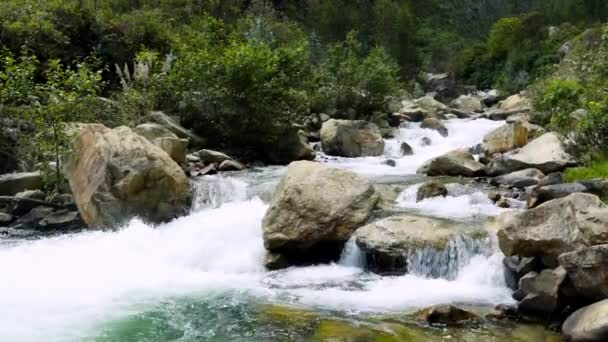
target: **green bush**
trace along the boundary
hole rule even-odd
[[[549,125],[551,129],[559,132],[565,135],[570,135],[576,127],[576,119],[572,115],[573,111],[584,108],[584,89],[582,85],[576,81],[555,79],[557,80],[551,80],[546,84],[541,85],[533,98],[533,105],[536,111],[543,113],[549,118]]]
[[[568,182],[573,182],[583,180],[588,180],[601,178],[608,179],[608,163],[607,159],[602,161],[598,161],[587,167],[580,167],[567,169],[565,172],[565,177]]]

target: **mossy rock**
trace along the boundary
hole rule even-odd
[[[260,323],[284,327],[297,328],[295,329],[312,328],[318,324],[320,317],[319,313],[302,309],[279,305],[267,304],[261,306],[259,320]]]

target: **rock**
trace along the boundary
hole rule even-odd
[[[425,199],[439,196],[444,197],[448,196],[448,191],[444,184],[435,180],[426,183],[419,187],[417,191],[417,203]]]
[[[40,228],[40,221],[46,217],[52,214],[55,209],[50,207],[44,206],[39,206],[34,208],[29,212],[18,219],[18,222],[22,224],[25,228],[36,229]]]
[[[408,143],[404,142],[402,142],[400,146],[400,151],[402,156],[406,156],[413,155],[414,153],[413,149]]]
[[[13,217],[11,214],[0,212],[0,228],[1,226],[5,226],[7,225],[13,221]]]
[[[210,164],[208,165],[195,171],[191,171],[191,175],[194,177],[200,176],[211,175],[217,174],[218,170],[217,169],[217,164]]]
[[[492,178],[491,183],[495,185],[501,185],[510,187],[515,188],[524,188],[530,186],[537,185],[542,177],[546,176],[538,169],[531,168],[513,172],[505,175]]]
[[[538,182],[538,186],[540,187],[544,186],[557,184],[561,184],[565,182],[565,179],[563,173],[559,172],[554,172],[547,175]]]
[[[446,137],[448,136],[448,130],[441,122],[441,121],[435,118],[427,118],[422,122],[420,127],[422,128],[435,130],[440,133],[441,136]]]
[[[219,166],[219,171],[241,171],[245,169],[245,166],[233,160],[224,160]]]
[[[456,98],[462,94],[466,93],[466,89],[456,83],[454,78],[449,74],[445,73],[439,74],[426,73],[423,74],[424,84],[424,90],[428,93],[432,93],[436,94],[436,97],[442,101],[450,101]]]
[[[331,118],[328,114],[322,113],[320,115],[319,113],[319,118],[322,123],[330,120]]]
[[[515,256],[505,257],[503,260],[505,279],[508,287],[516,291],[519,287],[519,282],[522,277],[531,272],[536,271],[539,267],[537,260],[535,258],[531,258]]]
[[[363,121],[339,120],[331,119],[323,124],[321,131],[321,138],[323,151],[328,155],[348,157],[381,156],[384,150],[384,141],[380,131],[376,125]]]
[[[408,254],[420,249],[432,249],[440,251],[446,250],[452,240],[459,236],[465,235],[475,239],[484,237],[488,234],[483,230],[475,230],[456,222],[425,217],[403,215],[389,217],[362,227],[355,232],[356,243],[365,254],[368,268],[373,272],[385,275],[400,275],[408,272]],[[433,270],[433,276],[447,276],[448,269],[442,270]]]
[[[473,156],[468,151],[456,150],[430,160],[421,166],[416,172],[420,174],[425,174],[429,176],[458,176],[473,177],[483,175],[485,166],[475,160]]]
[[[17,194],[26,190],[37,190],[42,189],[43,185],[43,180],[42,173],[38,171],[34,172],[20,173],[15,173],[0,175],[0,196],[13,196]]]
[[[27,213],[34,208],[40,205],[40,203],[33,202],[27,201],[16,201],[13,207],[12,211],[13,215],[19,216],[23,215]],[[43,191],[39,190],[29,190],[18,193],[15,197],[21,199],[32,199],[38,201],[44,201],[46,196]]]
[[[602,300],[608,298],[608,244],[603,244],[559,255],[559,263],[566,269],[569,278],[579,294],[586,298],[594,300]]]
[[[134,132],[142,136],[152,143],[164,150],[175,161],[179,164],[184,164],[186,160],[188,141],[187,139],[181,139],[162,125],[151,123],[147,123],[138,126],[133,129]]]
[[[525,146],[528,142],[528,128],[521,122],[514,122],[516,123],[507,124],[493,131],[485,136],[483,140],[484,152],[490,155],[497,153],[501,153]]]
[[[162,222],[170,220],[187,212],[190,206],[191,194],[189,180],[178,164],[164,151],[127,127],[120,127],[111,129],[99,124],[86,125],[72,142],[72,151],[65,157],[64,170],[83,220],[92,228],[113,227],[136,216],[150,222]]]
[[[75,209],[77,208],[74,201],[73,195],[69,194],[54,194],[49,200],[50,203],[58,206],[74,208]]]
[[[608,243],[608,208],[596,195],[576,193],[563,198],[547,202],[535,208],[522,212],[505,212],[498,217],[498,224],[500,228],[497,234],[500,248],[506,256],[519,255],[525,257],[538,257],[544,265],[555,268],[558,264],[558,255],[584,248],[589,246]]]
[[[424,147],[425,146],[430,146],[432,143],[431,139],[427,137],[422,137],[421,140],[420,145]]]
[[[397,113],[401,121],[420,122],[424,120],[428,115],[429,111],[424,109],[417,106],[414,107],[407,108],[405,107],[401,109],[400,109],[399,113]]]
[[[284,268],[288,268],[290,266],[288,258],[286,258],[283,254],[273,253],[268,252],[265,257],[264,264],[266,269],[270,271],[284,269]]]
[[[562,326],[562,332],[568,341],[577,342],[603,342],[608,340],[608,300],[603,300],[578,310],[568,317]]]
[[[518,303],[518,308],[520,312],[544,316],[554,314],[559,308],[559,291],[560,287],[566,278],[566,272],[564,268],[560,266],[555,269],[545,269],[539,275],[535,272],[528,273],[519,280],[519,290],[526,296]]]
[[[383,164],[391,167],[396,167],[396,165],[397,165],[395,160],[391,159],[386,159],[388,160],[383,161]]]
[[[484,106],[488,107],[488,108],[493,106],[497,103],[499,102],[498,90],[494,89],[487,92],[487,93],[482,96],[481,101],[482,102]]]
[[[443,115],[450,112],[450,108],[444,104],[436,100],[430,96],[425,96],[414,101],[415,105],[423,109],[427,112],[425,117],[427,118],[431,117],[432,118],[442,118]]]
[[[182,139],[188,139],[191,146],[196,147],[201,147],[205,145],[205,139],[195,134],[189,130],[180,125],[177,120],[159,111],[155,111],[150,113],[151,119],[157,123],[163,126],[173,133],[178,137]]]
[[[498,108],[499,109],[505,112],[510,112],[524,110],[529,110],[531,107],[531,100],[525,92],[521,92],[521,93],[513,95],[504,100],[499,103]]]
[[[273,150],[269,155],[269,159],[274,163],[281,164],[287,164],[293,161],[302,160],[315,160],[315,150],[310,146],[308,137],[304,131],[293,128],[286,131],[279,139]],[[314,140],[318,141],[321,139],[317,132]]]
[[[221,152],[205,149],[198,151],[198,156],[201,161],[205,163],[214,163],[219,165],[220,164],[227,160],[233,160],[232,158],[225,154]]]
[[[588,189],[583,185],[579,183],[567,183],[563,184],[559,184],[549,185],[532,189],[527,195],[527,204],[529,208],[533,208],[541,204],[555,199],[562,198],[574,193],[589,193]]]
[[[273,253],[282,254],[290,260],[290,264],[311,263],[333,260],[337,260],[344,244],[356,229],[366,223],[379,199],[379,196],[372,185],[365,179],[347,170],[329,168],[320,163],[300,161],[290,164],[285,175],[277,187],[263,221],[263,235],[265,248]]]
[[[451,102],[451,106],[457,109],[470,112],[474,112],[481,111],[482,107],[482,103],[478,97],[470,95],[462,95]]]
[[[558,50],[558,54],[560,59],[560,61],[564,59],[572,49],[573,45],[571,41],[568,41],[563,44],[562,44]]]
[[[63,210],[55,211],[46,216],[38,222],[39,229],[40,228],[52,230],[70,230],[84,227],[84,222],[82,221],[78,212],[76,211],[70,211],[66,209]]]
[[[418,313],[419,317],[426,322],[430,324],[437,324],[450,326],[461,325],[468,322],[480,320],[479,316],[473,313],[452,305],[438,305],[423,310]]]

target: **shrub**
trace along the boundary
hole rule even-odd
[[[576,81],[555,79],[548,81],[548,83],[540,86],[533,98],[533,105],[536,110],[546,114],[549,119],[550,128],[565,135],[570,135],[576,127],[576,119],[571,114],[576,110],[584,107],[584,89],[582,85]]]
[[[573,182],[581,180],[588,180],[601,178],[608,179],[608,160],[603,160],[601,161],[597,161],[593,163],[587,167],[580,167],[567,169],[565,172],[565,177],[568,182]]]

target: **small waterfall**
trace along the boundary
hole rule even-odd
[[[470,264],[472,259],[479,255],[486,255],[488,256],[492,254],[492,245],[489,239],[480,239],[464,235],[458,235],[449,241],[445,249],[423,248],[410,252],[407,256],[408,272],[415,275],[433,278],[442,278],[450,280],[456,279],[463,268]]]
[[[192,211],[194,212],[209,208],[218,208],[226,203],[244,201],[248,199],[248,184],[241,180],[231,177],[227,177],[220,175],[215,175],[211,176],[205,176],[193,181],[193,200]]]
[[[345,266],[356,267],[361,267],[361,268],[365,266],[365,255],[357,245],[354,236],[349,239],[345,245],[340,258],[338,264]]]

